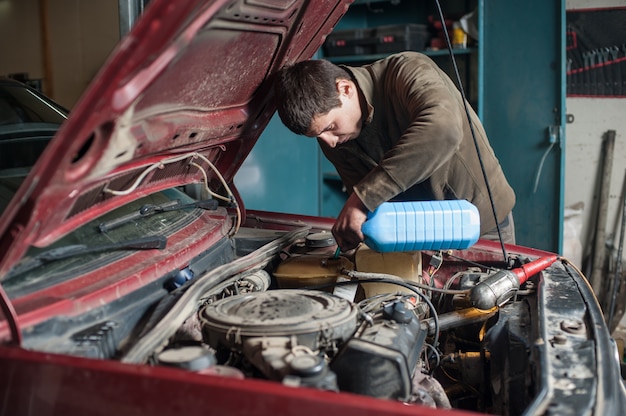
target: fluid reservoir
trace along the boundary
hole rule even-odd
[[[288,258],[279,265],[273,274],[277,281],[279,288],[288,289],[328,284],[327,291],[333,291],[333,285],[342,274],[342,269],[354,270],[353,262],[342,256],[335,258],[326,254],[313,254],[311,255],[298,255]]]
[[[375,211],[368,214],[368,218],[362,226],[362,231],[365,237],[365,242],[368,247],[380,252],[396,252],[426,250],[464,249],[470,247],[478,240],[480,233],[480,218],[477,208],[467,200],[446,200],[442,201],[423,201],[387,202],[380,205]]]
[[[417,251],[405,252],[390,252],[384,253],[375,251],[371,249],[366,245],[361,245],[357,250],[355,254],[355,266],[357,271],[367,273],[382,273],[397,276],[405,280],[422,283],[422,267],[421,252]],[[399,285],[375,282],[361,283],[366,298],[383,293],[401,293],[414,294],[414,292]]]

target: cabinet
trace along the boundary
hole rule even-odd
[[[522,2],[486,1],[483,13],[485,24],[483,37],[485,87],[484,92],[485,111],[482,117],[484,126],[509,182],[516,192],[517,199],[514,211],[517,244],[561,253],[562,246],[565,152],[565,99],[566,83],[565,60],[565,1],[530,0]],[[554,136],[550,133],[555,130],[560,133]]]
[[[330,51],[327,44],[321,49],[320,56],[333,62],[349,65],[359,65],[383,58],[393,51],[408,50],[416,50],[429,56],[454,79],[454,69],[442,33],[436,25],[441,25],[435,1],[393,0],[355,0],[348,11],[337,25],[333,33],[355,31],[357,37],[373,37],[375,46],[368,45],[366,41],[361,39],[362,48],[345,48],[350,52],[358,53],[338,56],[337,47]],[[480,116],[482,112],[482,105],[481,101],[483,82],[481,63],[482,59],[481,43],[476,39],[468,37],[465,47],[454,47],[453,52],[466,96]],[[385,41],[384,34],[376,33],[377,28],[401,27],[409,25],[417,25],[425,27],[428,32],[425,48],[413,47],[417,42],[407,42],[408,48],[394,50],[381,44]],[[482,32],[482,16],[483,0],[440,0],[444,17],[450,26],[473,11],[475,16],[472,23],[478,38]],[[449,36],[452,37],[452,28],[449,27]],[[437,38],[431,44],[431,38]]]

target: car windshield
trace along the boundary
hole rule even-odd
[[[106,232],[102,232],[99,225],[141,210],[146,205],[155,205],[166,204],[172,201],[178,201],[182,204],[190,204],[195,200],[177,189],[168,189],[132,202],[86,224],[47,247],[39,248],[31,247],[21,262],[17,264],[2,283],[5,290],[11,298],[25,295],[76,277],[105,266],[132,253],[133,249],[123,249],[98,251],[41,262],[37,267],[31,268],[28,262],[42,253],[55,249],[61,250],[69,246],[83,245],[87,248],[118,244],[150,236],[169,236],[199,216],[201,212],[191,206],[181,210],[164,211],[153,215],[138,218]]]
[[[35,91],[20,83],[0,81],[0,213],[2,213],[37,160],[50,140],[67,117],[67,111]]]

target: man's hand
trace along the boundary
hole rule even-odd
[[[347,251],[357,247],[365,238],[360,228],[367,218],[367,209],[356,194],[352,193],[346,202],[339,215],[332,229],[333,236],[342,251]]]

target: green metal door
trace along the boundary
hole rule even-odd
[[[234,181],[247,209],[256,210],[265,210],[306,215],[319,215],[319,188],[320,184],[319,171],[319,152],[316,140],[293,134],[285,128],[276,113],[237,173]]]
[[[553,1],[538,0],[516,1],[485,0],[483,8],[482,58],[479,64],[484,71],[483,119],[486,130],[507,177],[516,192],[517,202],[513,211],[518,244],[560,252],[563,219],[564,145],[565,94],[565,0]]]

